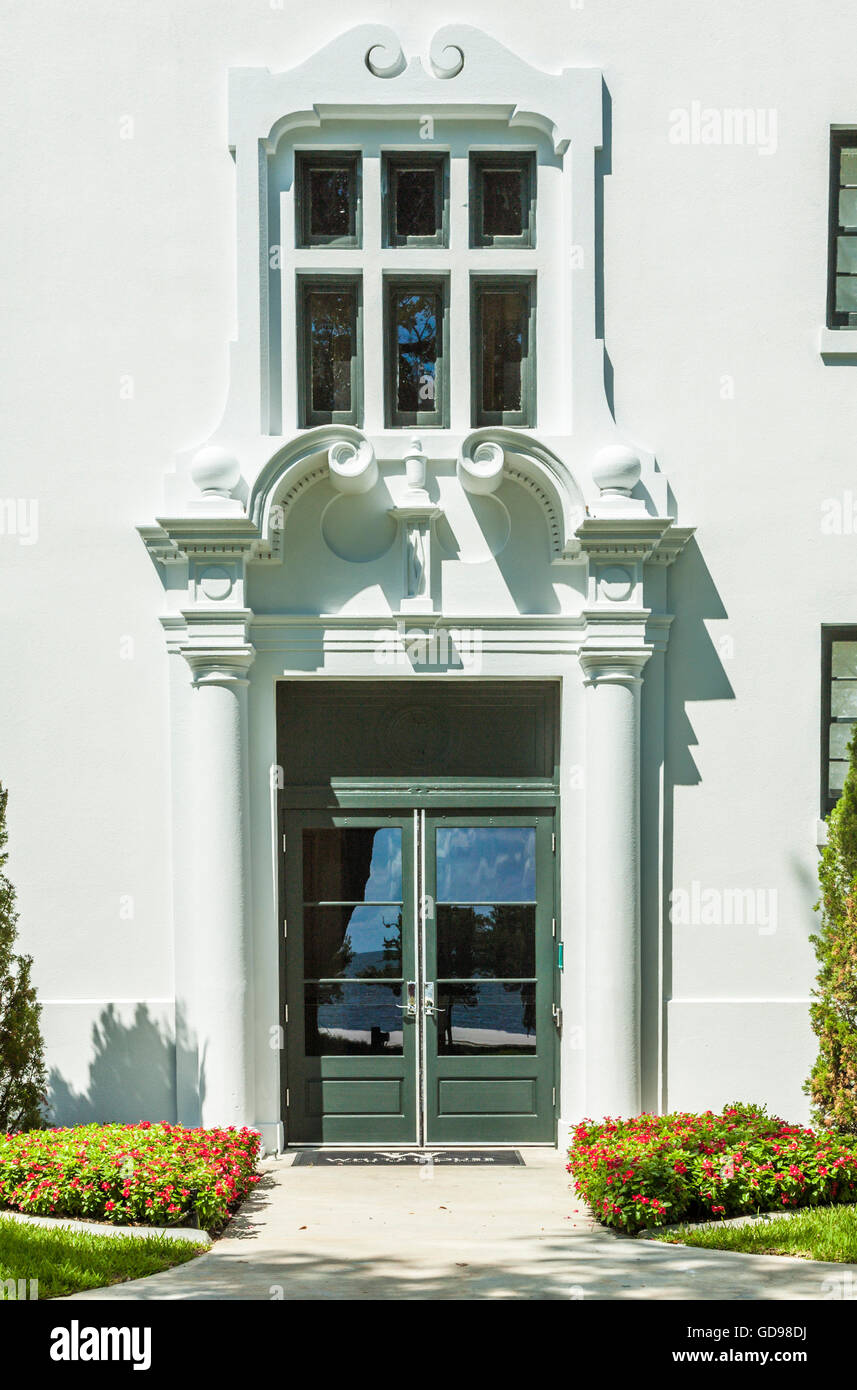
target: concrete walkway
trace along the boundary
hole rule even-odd
[[[180,1267],[152,1277],[78,1295],[67,1301],[119,1299],[286,1300],[445,1300],[514,1299],[797,1300],[852,1296],[857,1285],[857,1266],[697,1250],[627,1238],[597,1226],[573,1196],[562,1156],[555,1150],[522,1150],[526,1166],[496,1168],[456,1166],[292,1167],[290,1158],[265,1162],[263,1180],[211,1251]]]

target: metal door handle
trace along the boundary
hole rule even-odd
[[[416,989],[416,981],[408,980],[406,988],[406,1004],[396,1004],[395,1007],[404,1012],[406,1016],[416,1017],[417,1012]]]
[[[432,981],[426,981],[424,985],[424,996],[423,1001],[424,1011],[427,1016],[430,1016],[447,1011],[446,1009],[435,1005],[435,983]]]

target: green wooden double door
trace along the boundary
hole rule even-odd
[[[553,813],[546,811],[468,814],[414,810],[391,814],[306,810],[284,816],[285,883],[286,1127],[288,1143],[415,1145],[551,1142],[555,1140],[557,955]]]

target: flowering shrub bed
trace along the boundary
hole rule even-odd
[[[602,1223],[632,1232],[689,1219],[721,1219],[746,1213],[857,1201],[857,1141],[829,1132],[790,1125],[757,1106],[733,1104],[720,1113],[644,1115],[628,1120],[607,1118],[599,1124],[586,1120],[576,1127],[567,1165],[576,1189]]]
[[[261,1136],[247,1129],[186,1129],[178,1125],[144,1122],[134,1125],[97,1125],[0,1135],[0,1206],[36,1215],[77,1217],[123,1224],[185,1225],[198,1221],[200,1227],[210,1231],[219,1228],[258,1179],[255,1173]]]

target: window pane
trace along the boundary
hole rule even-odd
[[[437,232],[437,183],[439,171],[427,168],[400,169],[396,176],[395,230],[398,236],[433,237]]]
[[[355,348],[354,338],[355,290],[311,290],[307,296],[307,318],[310,341],[311,385],[311,410],[321,412],[350,411],[352,407],[352,359]]]
[[[476,1054],[517,1055],[536,1054],[535,983],[511,984],[488,982],[477,984],[438,984],[438,1006],[445,1011],[437,1016],[438,1055],[471,1055]]]
[[[841,793],[844,785],[844,781],[848,768],[848,762],[844,760],[831,760],[829,764],[829,794],[837,796]]]
[[[839,272],[850,274],[857,273],[857,236],[838,236],[837,241],[837,268]]]
[[[436,371],[438,352],[439,317],[441,312],[440,295],[434,291],[406,291],[393,296],[393,323],[397,355],[396,364],[396,409],[401,412],[435,412],[438,407],[436,396]]]
[[[309,229],[311,237],[321,236],[326,237],[348,236],[352,229],[351,222],[353,187],[353,168],[347,165],[342,167],[310,167],[307,171],[309,206]]]
[[[831,688],[831,716],[836,717],[857,718],[857,680],[833,680]]]
[[[536,897],[535,884],[535,827],[472,827],[439,827],[436,832],[437,882],[437,901],[451,903],[534,902]]]
[[[857,276],[848,276],[836,275],[836,310],[843,312],[857,312]]]
[[[839,722],[830,724],[830,735],[829,751],[831,759],[843,759],[847,761],[848,754],[847,749],[854,727],[853,722]]]
[[[521,236],[525,228],[525,173],[519,168],[508,169],[484,167],[482,171],[482,233],[484,237],[503,236]]]
[[[510,978],[532,977],[535,973],[535,906],[506,905],[464,906],[440,905],[437,909],[437,972],[439,976],[466,979],[481,977]]]
[[[857,190],[845,189],[839,192],[839,224],[844,227],[857,227]]]
[[[308,979],[392,977],[402,978],[402,911],[400,907],[347,906],[343,907],[306,907],[304,913],[304,975]],[[521,971],[514,973],[527,974],[532,972]]]
[[[840,155],[840,184],[845,185],[857,185],[857,148],[842,148]]]
[[[403,1001],[401,984],[359,983],[335,983],[305,985],[305,1042],[307,1056],[342,1055],[402,1055],[402,1012],[395,1006]]]
[[[527,295],[520,290],[506,291],[485,291],[481,295],[482,371],[482,409],[487,412],[518,411],[522,409],[522,365],[526,347]]]
[[[303,869],[304,901],[309,902],[400,902],[402,898],[402,831],[398,828],[361,828],[312,828],[303,831]]]
[[[857,641],[833,641],[832,646],[832,677],[837,678],[848,678],[857,679]]]

